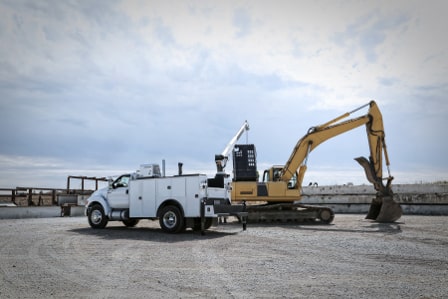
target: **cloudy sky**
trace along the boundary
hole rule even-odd
[[[139,164],[166,161],[167,174],[176,174],[178,161],[183,161],[185,173],[201,172],[213,175],[215,170],[214,155],[220,153],[246,119],[251,126],[246,139],[257,146],[259,169],[286,162],[295,144],[307,131],[309,127],[323,123],[375,99],[383,114],[392,172],[397,184],[448,179],[447,101],[448,87],[448,22],[446,16],[448,1],[116,1],[36,1],[0,0],[0,187],[32,186],[65,187],[67,175],[107,176],[135,170]],[[320,184],[368,183],[361,168],[352,158],[369,154],[364,128],[358,128],[323,144],[310,155],[305,182],[316,181]]]

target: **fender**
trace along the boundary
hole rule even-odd
[[[180,210],[182,214],[182,215],[186,215],[185,214],[183,207],[177,200],[173,199],[166,199],[157,207],[156,216],[156,217],[160,217],[160,212],[164,207],[168,205],[172,205],[177,206]]]
[[[94,204],[96,203],[101,205],[105,213],[106,216],[107,214],[109,218],[111,214],[111,208],[108,202],[107,197],[104,196],[104,193],[107,194],[107,189],[109,188],[106,188],[106,190],[101,189],[101,190],[96,191],[87,199],[86,208],[86,213],[87,215],[87,210]]]

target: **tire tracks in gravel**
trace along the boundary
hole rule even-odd
[[[213,294],[214,297],[221,298],[223,297],[228,298],[236,298],[240,296],[234,290],[238,290],[236,282],[233,278],[230,271],[226,270],[222,263],[223,259],[219,256],[215,250],[205,250],[203,249],[209,246],[203,246],[203,243],[208,241],[193,241],[192,244],[191,252],[194,263],[198,265],[199,271],[196,275],[200,275],[200,280],[199,282],[205,290],[207,295]]]
[[[22,248],[16,249],[17,243],[9,241],[10,237],[2,236],[1,240],[5,240],[0,243],[0,298],[14,298],[18,297],[18,294],[24,294],[19,297],[27,297],[23,291],[28,287],[28,282],[24,277],[23,272],[28,272],[29,270],[26,262],[20,262],[26,260],[27,254]]]
[[[65,235],[64,238],[59,238],[58,234],[53,234],[46,238],[39,239],[29,251],[29,257],[39,270],[39,275],[44,275],[49,277],[58,288],[65,288],[65,292],[78,296],[89,295],[89,285],[96,282],[95,276],[86,271],[88,266],[84,260],[77,258],[85,254],[79,251],[77,244],[84,242],[79,236],[69,236]]]
[[[74,218],[0,220],[0,298],[154,298],[171,297],[178,298],[319,297],[335,298],[340,297],[421,297],[446,298],[447,257],[445,253],[447,217],[406,216],[406,225],[401,225],[401,232],[381,226],[366,224],[359,221],[359,216],[343,215],[332,227],[312,226],[252,226],[244,233],[233,234],[224,226],[209,232],[203,237],[191,232],[175,235],[162,234],[156,223],[142,223],[133,230],[112,224],[104,230],[91,230],[84,219]]]
[[[165,286],[151,276],[153,269],[147,266],[148,244],[146,241],[138,240],[130,241],[125,238],[130,232],[126,230],[115,231],[103,230],[99,234],[79,236],[76,235],[69,237],[65,243],[64,248],[73,254],[76,257],[70,261],[70,267],[73,267],[75,273],[79,272],[84,274],[84,278],[76,280],[85,286],[84,287],[88,286],[89,297],[98,298],[108,298],[127,297],[129,294],[129,289],[133,289],[133,293],[138,297],[146,297],[149,290],[158,294],[172,296],[176,295],[176,291],[169,287]],[[105,236],[112,236],[110,239],[101,237],[102,233]]]
[[[73,294],[82,295],[85,288],[85,281],[80,271],[73,273],[73,267],[67,266],[68,253],[64,245],[66,241],[60,242],[65,239],[53,228],[51,228],[51,233],[45,234],[33,225],[31,225],[24,230],[24,226],[13,227],[8,231],[8,235],[1,239],[8,240],[1,243],[1,260],[0,267],[2,279],[0,297],[27,298],[44,297],[46,293],[57,297],[61,288],[69,288],[74,287],[78,290]],[[17,233],[27,237],[16,238]]]

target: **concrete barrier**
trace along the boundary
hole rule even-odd
[[[10,219],[33,218],[43,218],[67,216],[75,217],[78,216],[84,216],[84,207],[86,200],[90,195],[68,194],[57,194],[57,200],[58,206],[17,206],[11,203],[0,203],[0,219]]]
[[[42,218],[57,217],[61,217],[61,207],[57,206],[40,206],[36,207],[0,207],[0,219],[11,219],[34,218]],[[83,216],[84,214],[84,206],[72,206],[70,210],[70,217]]]
[[[308,204],[324,205],[333,209],[335,213],[367,213],[369,209],[371,201],[377,194],[372,185],[360,185],[356,186],[348,185],[335,185],[333,186],[311,186],[303,187],[301,203]],[[448,215],[448,184],[398,184],[392,186],[394,193],[394,200],[400,203],[403,210],[403,214],[424,215]]]

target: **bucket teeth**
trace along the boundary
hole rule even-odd
[[[378,197],[373,199],[366,219],[370,219],[374,220],[378,222],[394,222],[399,219],[402,215],[402,210],[400,205],[390,196],[384,197]]]

